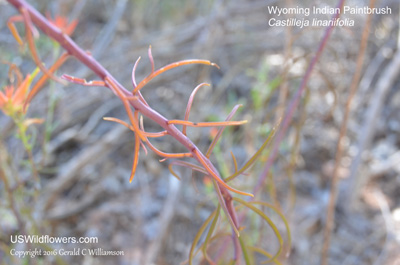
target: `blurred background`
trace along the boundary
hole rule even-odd
[[[127,88],[131,88],[131,72],[137,57],[142,57],[135,76],[141,81],[151,70],[146,50],[151,44],[156,68],[175,61],[194,58],[209,60],[218,64],[220,69],[203,66],[185,66],[166,73],[149,83],[142,91],[150,105],[169,119],[183,119],[188,98],[194,87],[203,82],[209,82],[212,86],[202,88],[196,96],[190,116],[191,121],[223,121],[236,104],[244,104],[235,120],[247,119],[249,124],[227,129],[211,159],[223,174],[233,173],[232,150],[241,166],[257,151],[287,108],[300,83],[325,31],[322,27],[270,27],[268,6],[335,6],[337,1],[215,0],[147,0],[63,0],[55,1],[29,0],[41,13],[78,20],[78,25],[71,37],[83,48],[89,51]],[[30,132],[35,142],[33,153],[40,170],[41,188],[36,203],[17,193],[19,210],[30,209],[31,219],[23,220],[27,227],[32,222],[38,223],[42,234],[57,236],[83,236],[98,237],[99,242],[91,247],[109,250],[124,250],[125,256],[64,256],[65,264],[107,264],[173,265],[186,261],[194,237],[201,225],[215,208],[217,201],[212,186],[199,175],[194,175],[188,170],[176,169],[182,180],[177,182],[168,171],[169,160],[159,163],[160,157],[150,151],[146,156],[142,150],[135,179],[129,183],[134,146],[133,133],[121,125],[102,120],[106,116],[128,120],[122,104],[108,89],[70,84],[65,87],[50,81],[31,103],[28,116],[45,118],[44,124],[30,126]],[[329,264],[400,264],[400,78],[399,2],[395,0],[383,0],[376,3],[377,7],[391,7],[392,15],[373,15],[361,79],[352,104],[339,172],[338,198],[329,254]],[[259,199],[272,203],[281,209],[290,224],[293,242],[290,256],[279,259],[282,264],[320,264],[323,236],[338,139],[358,55],[366,15],[347,15],[356,22],[354,27],[336,27],[312,75]],[[30,177],[26,154],[16,134],[13,120],[0,113],[0,167],[10,176],[19,175],[22,179]],[[6,25],[8,17],[18,13],[10,4],[0,3],[0,59],[17,65],[25,75],[36,69],[28,49],[19,47]],[[4,183],[0,182],[0,264],[30,264],[6,254],[10,247],[27,248],[10,243],[10,236],[18,233],[20,226],[7,202]],[[246,176],[239,177],[232,185],[246,191],[252,191],[270,153],[267,149]],[[41,59],[49,66],[63,50],[42,33],[36,43]],[[267,231],[260,236],[258,222],[249,222],[247,235],[272,252],[278,247],[273,232]],[[92,72],[73,58],[57,72],[91,80],[96,79]],[[205,152],[215,132],[208,128],[189,128],[188,135]],[[154,139],[154,145],[167,152],[184,151],[173,139]],[[8,84],[8,64],[0,64],[0,87]],[[51,258],[31,260],[31,264],[56,264],[63,261]],[[285,228],[278,216],[271,213],[271,217],[285,236]],[[159,131],[158,125],[145,120],[147,131]],[[367,1],[346,1],[346,5],[365,6]],[[75,244],[62,244],[53,248],[74,249]],[[196,264],[209,264],[198,258]]]

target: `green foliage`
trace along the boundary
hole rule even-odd
[[[278,229],[272,220],[265,214],[251,203],[249,203],[239,198],[234,197],[233,200],[238,202],[242,204],[256,213],[262,217],[269,225],[274,232],[276,236],[279,243],[279,248],[277,252],[272,256],[270,260],[266,261],[268,262],[272,262],[276,260],[276,259],[280,254],[283,248],[283,239]]]
[[[265,107],[275,91],[281,83],[280,77],[276,77],[270,81],[268,78],[269,68],[268,64],[265,62],[261,65],[261,69],[257,71],[250,69],[248,71],[248,75],[256,78],[256,82],[250,92],[250,93],[255,111],[261,111]]]
[[[211,213],[211,214],[201,226],[194,238],[189,253],[189,261],[188,259],[189,265],[192,265],[193,263],[193,259],[195,255],[194,251],[202,235],[206,229],[208,225],[215,216],[216,214],[217,216],[217,210],[216,210]]]
[[[276,130],[276,127],[274,127],[269,135],[262,145],[258,150],[247,162],[241,169],[237,171],[226,179],[225,181],[228,182],[232,180],[238,176],[243,173],[254,164],[262,153],[263,150],[267,147],[274,135]]]

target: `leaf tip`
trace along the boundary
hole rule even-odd
[[[215,67],[220,70],[221,69],[219,65],[215,63],[211,63],[210,65]]]

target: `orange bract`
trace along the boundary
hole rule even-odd
[[[18,87],[16,88],[12,85],[4,87],[4,92],[0,90],[0,108],[6,115],[10,115],[13,113],[23,110],[23,107],[27,98],[27,93],[30,85],[33,78],[29,73],[24,80],[19,84],[17,84]],[[36,74],[34,72],[33,76]]]
[[[48,12],[47,11],[46,16],[47,18],[51,24],[59,28],[61,31],[69,36],[73,33],[78,23],[78,20],[75,19],[73,20],[69,23],[69,22],[68,18],[57,14],[53,20]]]

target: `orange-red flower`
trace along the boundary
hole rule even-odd
[[[46,16],[47,18],[51,24],[57,27],[64,33],[70,36],[74,31],[78,23],[78,20],[75,19],[70,22],[71,23],[67,22],[70,20],[68,18],[60,15],[56,15],[54,19],[52,18],[51,17],[49,13],[47,11]]]
[[[31,83],[34,78],[39,71],[35,70],[32,74],[28,74],[24,80],[18,84],[16,89],[13,85],[5,86],[4,91],[0,91],[0,108],[5,114],[10,116],[17,112],[24,111],[24,105],[28,95],[28,91]]]

